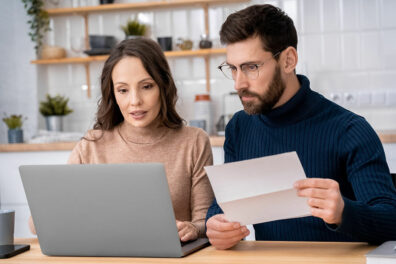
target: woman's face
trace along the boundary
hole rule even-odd
[[[142,128],[149,126],[156,119],[159,114],[161,105],[160,100],[160,91],[158,86],[152,78],[146,71],[140,59],[136,57],[125,57],[116,64],[112,72],[112,78],[114,89],[114,93],[117,103],[126,122],[135,127]]]

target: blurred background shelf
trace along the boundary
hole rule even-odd
[[[33,143],[11,144],[0,144],[0,152],[22,152],[45,151],[59,151],[72,150],[76,144],[76,140],[71,142],[64,142],[42,143]],[[210,136],[210,142],[212,147],[222,147],[224,143],[225,138],[222,136]]]
[[[71,57],[59,59],[44,59],[34,60],[30,62],[33,64],[39,64],[43,65],[48,64],[58,64],[81,63],[88,63],[98,61],[105,61],[108,57],[108,55],[102,55],[98,56],[78,57]],[[181,57],[193,57],[206,56],[220,54],[226,54],[226,48],[221,48],[219,49],[202,49],[198,50],[176,51],[172,51],[164,52],[166,57],[170,58]]]
[[[161,1],[150,2],[130,3],[119,3],[109,4],[97,6],[93,6],[70,8],[65,8],[47,9],[48,14],[51,16],[66,15],[79,14],[83,15],[89,13],[101,12],[110,11],[119,11],[129,9],[137,10],[138,9],[168,8],[172,7],[191,6],[195,5],[206,6],[210,4],[225,4],[240,2],[246,2],[250,0],[163,0]]]

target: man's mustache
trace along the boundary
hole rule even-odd
[[[260,95],[256,94],[258,93],[251,92],[246,89],[242,89],[238,91],[238,94],[240,98],[244,96],[252,97],[256,97],[260,99],[261,99]]]

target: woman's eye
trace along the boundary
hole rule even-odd
[[[149,89],[153,87],[153,84],[145,84],[144,86],[143,84],[143,89]]]
[[[118,91],[120,94],[125,94],[128,90],[124,88],[119,88]]]

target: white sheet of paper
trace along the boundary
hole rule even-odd
[[[281,154],[254,159],[212,166],[204,167],[207,173],[216,197],[217,202],[223,211],[227,220],[232,221],[239,222],[243,225],[260,223],[283,219],[301,217],[311,215],[305,197],[297,197],[297,193],[293,186],[295,181],[307,178],[296,152],[289,152]]]

